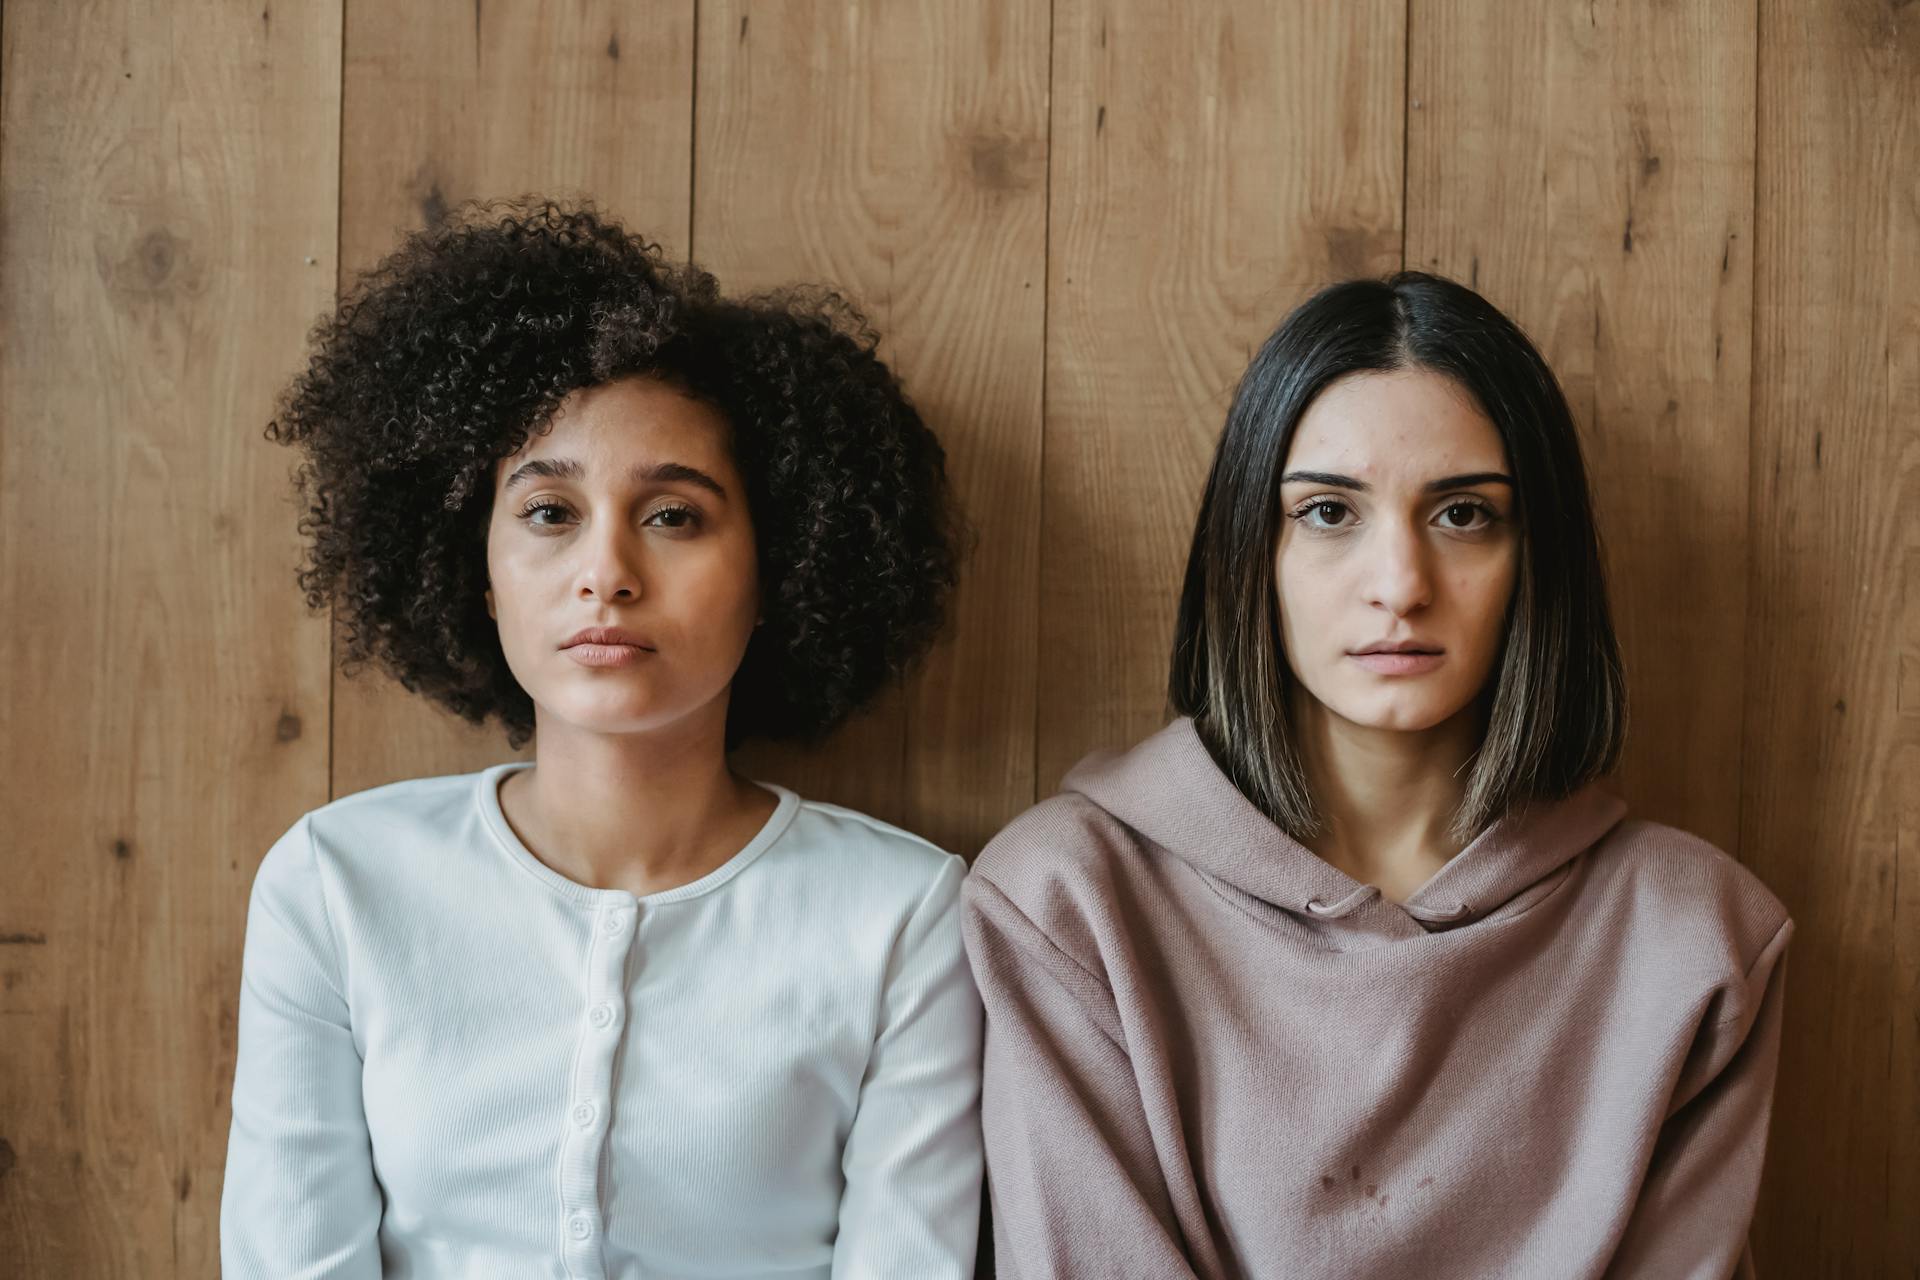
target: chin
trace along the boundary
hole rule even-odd
[[[1386,732],[1417,733],[1431,729],[1444,722],[1446,717],[1388,713],[1371,717],[1347,717],[1363,727]]]
[[[640,735],[703,728],[716,713],[724,721],[725,683],[711,695],[679,681],[640,680],[620,681],[603,680],[583,686],[573,681],[548,691],[554,695],[548,699],[534,698],[541,718],[575,732],[614,736]]]
[[[644,699],[636,699],[631,702],[602,699],[583,705],[563,701],[541,704],[542,716],[551,723],[563,724],[573,731],[614,736],[650,732],[671,726],[685,717],[685,713],[661,707]]]
[[[1402,695],[1386,699],[1352,699],[1344,705],[1333,704],[1333,709],[1346,720],[1368,729],[1408,733],[1424,732],[1447,722],[1460,709],[1448,701]]]

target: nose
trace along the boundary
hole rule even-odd
[[[1389,525],[1380,532],[1369,569],[1368,593],[1370,604],[1402,618],[1432,603],[1433,577],[1428,561],[1427,546],[1411,524]]]
[[[642,581],[637,556],[625,533],[616,522],[603,522],[597,530],[590,528],[586,536],[579,540],[580,558],[576,570],[576,597],[583,601],[594,600],[609,603],[628,603],[638,600],[642,594]]]

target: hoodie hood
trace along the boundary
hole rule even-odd
[[[1594,783],[1559,801],[1536,802],[1522,812],[1497,819],[1403,903],[1388,901],[1377,887],[1360,884],[1287,835],[1246,799],[1214,762],[1189,718],[1180,718],[1128,751],[1090,755],[1067,775],[1062,789],[1082,796],[1172,856],[1280,911],[1344,949],[1369,937],[1380,942],[1417,937],[1518,913],[1556,886],[1572,863],[1622,821],[1626,806],[1618,796]]]

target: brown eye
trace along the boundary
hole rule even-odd
[[[565,507],[556,502],[541,502],[531,506],[521,512],[521,518],[528,523],[537,527],[554,527],[564,523],[569,513]]]
[[[1443,520],[1453,529],[1467,529],[1475,527],[1491,514],[1478,504],[1466,503],[1459,503],[1449,506],[1442,514]]]
[[[1317,517],[1317,522],[1326,527],[1338,526],[1349,512],[1344,504],[1332,501],[1317,502],[1310,508],[1310,512]]]
[[[691,507],[664,507],[648,517],[648,523],[668,529],[686,529],[697,523],[697,514]]]

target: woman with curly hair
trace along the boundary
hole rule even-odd
[[[1090,758],[983,851],[965,888],[966,934],[987,1016],[983,1116],[1000,1272],[1018,1277],[1263,1277],[1472,1278],[1724,1277],[1744,1272],[1780,1036],[1788,916],[1766,887],[1723,853],[1680,830],[1632,819],[1605,781],[1622,748],[1625,694],[1585,470],[1570,410],[1552,373],[1520,330],[1472,290],[1426,274],[1336,284],[1297,308],[1256,354],[1233,401],[1197,517],[1173,644],[1169,695],[1178,719],[1129,751]]]
[[[249,912],[221,1243],[229,1277],[970,1276],[979,1203],[978,1004],[964,962],[957,915],[961,860],[873,819],[737,776],[727,750],[746,738],[809,739],[829,731],[911,664],[939,630],[956,556],[942,454],[853,312],[829,292],[725,301],[712,281],[588,210],[523,204],[474,208],[405,242],[316,330],[312,362],[287,393],[269,435],[300,450],[308,602],[332,608],[349,661],[379,663],[411,690],[534,747],[534,762],[388,785],[305,815],[265,856]]]

